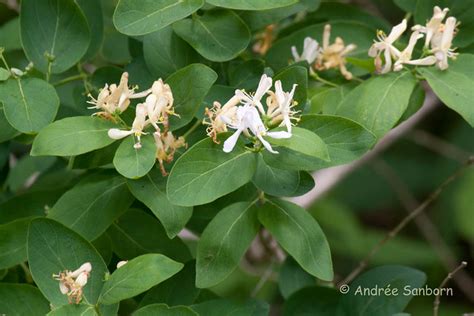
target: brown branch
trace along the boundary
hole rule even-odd
[[[415,223],[422,234],[437,254],[445,268],[448,272],[454,270],[458,264],[459,260],[456,259],[454,254],[444,240],[436,227],[427,215],[422,211],[418,216],[413,219]],[[419,203],[407,188],[405,184],[392,167],[382,160],[376,160],[373,166],[376,171],[387,180],[388,183],[397,194],[400,201],[407,212],[409,212],[419,206]],[[463,292],[468,299],[474,302],[474,282],[467,272],[461,271],[454,276],[454,280],[457,285]],[[467,157],[462,161],[466,161]]]
[[[393,229],[379,242],[359,264],[343,281],[338,284],[338,288],[342,285],[350,283],[356,277],[365,269],[371,260],[386,243],[392,239],[418,215],[426,209],[431,203],[435,201],[448,185],[456,179],[468,168],[474,163],[474,155],[467,160],[465,164],[461,167],[453,174],[449,177],[434,191],[430,194],[428,198],[406,217]]]
[[[453,278],[456,274],[458,272],[462,269],[467,266],[467,262],[463,261],[463,262],[451,272],[450,272],[442,282],[438,288],[438,292],[436,296],[434,301],[433,314],[434,316],[438,316],[438,312],[440,303],[441,291],[445,286],[451,278]]]

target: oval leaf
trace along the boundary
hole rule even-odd
[[[120,268],[114,271],[110,277],[105,283],[99,300],[101,304],[111,304],[119,302],[124,299],[133,297],[141,293],[146,291],[152,287],[169,278],[181,270],[184,265],[172,260],[165,256],[158,254],[146,254],[129,261],[129,262]]]
[[[98,314],[96,313],[95,306],[91,305],[81,304],[78,305],[74,304],[68,304],[70,305],[65,305],[53,310],[46,315],[49,316],[66,316],[70,315],[91,316],[97,316]]]
[[[157,149],[153,137],[142,137],[141,142],[141,148],[134,148],[135,141],[133,137],[129,136],[122,141],[115,154],[113,161],[114,166],[119,173],[125,177],[132,179],[136,179],[144,176],[151,170],[155,163],[156,159],[156,151]]]
[[[400,119],[408,106],[411,95],[417,83],[415,77],[408,71],[397,73],[391,73],[381,76],[373,77],[365,81],[349,93],[346,96],[336,110],[335,114],[351,119],[359,123],[368,129],[379,138],[389,131]]]
[[[48,155],[61,156],[70,156],[82,154],[88,152],[105,147],[114,142],[107,134],[108,130],[117,126],[111,122],[94,117],[84,116],[72,117],[56,121],[45,128],[37,135],[33,143],[31,155],[36,156]]]
[[[0,283],[0,311],[5,315],[21,315],[40,316],[44,316],[50,309],[49,303],[37,288],[33,286],[25,284],[16,284]]]
[[[0,225],[0,269],[10,268],[11,267],[26,261],[27,256],[26,251],[26,244],[28,228],[31,220],[31,218],[24,219],[19,219],[6,224]]]
[[[299,0],[206,0],[207,3],[220,7],[222,7],[239,10],[264,10],[271,9],[288,6],[296,3]]]
[[[190,206],[203,204],[211,202],[222,196],[235,190],[251,180],[256,167],[256,160],[257,156],[253,153],[247,150],[241,145],[237,145],[231,153],[224,153],[221,145],[214,144],[211,139],[207,138],[196,144],[177,160],[168,178],[167,187],[167,194],[171,203],[184,206]]]
[[[329,155],[327,147],[323,140],[319,136],[312,132],[306,129],[298,127],[293,127],[292,132],[291,138],[283,139],[276,139],[269,137],[267,139],[271,144],[287,148],[305,155],[329,161]]]
[[[227,61],[233,59],[246,49],[250,41],[251,37],[249,29],[240,17],[232,11],[228,10],[214,10],[207,11],[201,16],[192,16],[192,19],[184,19],[173,24],[173,28],[177,35],[187,42],[200,54],[207,59],[217,62]]]
[[[45,81],[37,78],[15,79],[12,78],[0,84],[0,99],[3,103],[6,118],[11,125],[16,129],[24,133],[35,133],[53,121],[58,110],[59,104],[59,98],[54,87]]]
[[[267,200],[263,207],[259,209],[258,217],[261,223],[268,229],[278,242],[308,273],[326,281],[331,281],[333,277],[332,263],[329,245],[324,234],[319,225],[313,217],[302,208],[295,204],[289,202],[278,200]]]
[[[44,218],[42,219],[36,219],[31,222],[28,235],[28,260],[30,269],[33,279],[43,294],[53,305],[57,307],[68,304],[67,296],[62,294],[59,289],[59,282],[51,276],[65,270],[73,271],[78,268],[85,262],[90,262],[92,266],[92,270],[86,286],[83,288],[83,302],[89,304],[96,304],[98,298],[103,285],[103,279],[107,270],[106,266],[98,252],[94,249],[90,243],[74,232],[54,220]]]
[[[115,10],[113,17],[114,24],[118,31],[127,35],[134,36],[148,34],[163,28],[168,25],[174,22],[182,19],[196,11],[204,4],[204,0],[183,0],[177,1],[173,0],[169,0],[138,2],[134,0],[120,0]]]
[[[170,75],[174,72],[198,60],[198,56],[197,54],[188,43],[183,40],[174,33],[172,27],[169,26],[150,34],[146,35],[143,39],[143,53],[146,64],[152,74],[158,77],[166,77]]]
[[[178,117],[174,116],[170,117],[170,124],[173,130],[175,130],[186,125],[191,122],[199,107],[214,83],[217,79],[217,74],[210,68],[202,64],[193,64],[179,70],[166,79],[166,83],[169,84],[172,90],[174,99],[174,110],[180,116]]]
[[[472,72],[474,68],[474,55],[468,54],[461,54],[456,61],[452,62],[447,70],[442,71],[434,67],[419,68],[418,71],[424,76],[435,93],[447,106],[461,115],[470,125],[474,127],[474,108],[472,103],[474,99],[474,80]]]
[[[174,205],[169,201],[166,195],[166,180],[157,169],[154,169],[144,177],[137,180],[128,180],[127,183],[131,192],[136,198],[147,206],[160,221],[164,227],[169,238],[174,238],[184,227],[192,215],[192,208]]]
[[[133,201],[133,196],[129,193],[125,180],[121,177],[111,175],[107,173],[89,176],[64,194],[49,212],[47,216],[69,227],[87,239],[92,240],[100,236],[112,223],[121,214],[126,211]]]
[[[45,73],[49,71],[53,73],[59,73],[63,72],[77,63],[86,52],[90,43],[90,31],[86,20],[79,6],[72,0],[54,0],[48,1],[26,0],[21,2],[20,20],[21,28],[21,39],[23,48],[28,59],[34,63],[34,67]],[[50,64],[45,54],[49,54],[52,60]]]
[[[196,286],[200,288],[206,288],[217,284],[225,279],[238,265],[243,255],[258,232],[259,225],[257,218],[257,211],[254,206],[255,201],[250,202],[238,202],[222,209],[210,222],[202,234],[198,243],[196,269]]]

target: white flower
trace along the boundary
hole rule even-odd
[[[118,269],[128,263],[128,261],[119,261],[116,266],[117,268]]]
[[[121,139],[128,136],[133,134],[137,139],[137,141],[133,147],[137,149],[141,148],[141,135],[144,135],[143,129],[145,128],[147,121],[146,123],[147,110],[145,104],[138,104],[136,107],[136,115],[134,121],[133,121],[131,130],[127,131],[122,130],[114,128],[108,131],[108,136],[113,139]]]
[[[263,74],[258,85],[256,92],[252,95],[249,94],[242,90],[236,89],[235,94],[244,104],[248,104],[256,106],[263,115],[265,112],[263,106],[261,102],[261,98],[265,95],[272,85],[272,78],[267,76],[268,75]]]
[[[418,40],[424,36],[418,31],[414,31],[410,37],[409,43],[405,49],[401,52],[400,56],[396,62],[395,62],[393,70],[398,71],[402,70],[404,64],[425,66],[432,65],[436,62],[436,58],[433,56],[428,56],[422,59],[412,60],[412,56],[413,50]]]
[[[378,71],[383,74],[387,73],[391,70],[392,64],[392,57],[396,59],[400,57],[401,53],[393,44],[399,37],[403,34],[407,27],[407,22],[405,18],[401,23],[392,28],[390,33],[387,37],[384,32],[378,30],[377,37],[378,41],[374,41],[374,44],[370,48],[368,53],[370,57],[375,57],[375,64]],[[383,51],[386,64],[382,67],[381,55]]]
[[[231,152],[235,146],[239,137],[242,132],[248,134],[249,131],[259,139],[262,144],[266,149],[272,153],[279,153],[273,150],[270,144],[262,136],[268,136],[274,138],[287,138],[291,137],[291,134],[284,132],[268,132],[260,117],[258,110],[253,106],[249,104],[246,104],[237,108],[237,120],[236,124],[229,125],[229,127],[236,130],[234,134],[227,139],[224,143],[224,152]]]
[[[92,267],[90,263],[86,262],[80,267],[76,270],[72,272],[68,270],[63,271],[58,274],[53,274],[53,278],[59,281],[59,288],[61,293],[68,296],[68,300],[71,304],[73,302],[79,304],[82,298],[83,290],[84,286],[87,284],[90,273],[92,271]]]
[[[448,8],[441,9],[438,5],[433,8],[433,15],[431,19],[427,22],[426,26],[416,25],[412,27],[412,30],[421,32],[426,34],[425,43],[425,47],[428,47],[433,37],[439,30],[445,17],[449,10]]]
[[[291,109],[297,104],[293,100],[293,98],[297,84],[294,84],[290,92],[284,92],[282,86],[281,80],[275,81],[275,90],[273,100],[266,101],[268,105],[269,103],[267,114],[272,120],[272,122],[281,122],[280,126],[286,126],[287,132],[291,134],[292,128],[291,119],[297,119],[293,116],[298,112]],[[271,90],[269,94],[272,94]]]
[[[219,102],[215,101],[211,109],[207,108],[205,110],[205,114],[207,118],[203,120],[203,124],[208,125],[206,129],[207,135],[212,138],[215,143],[220,143],[217,139],[217,133],[227,132],[227,123],[236,121],[235,120],[237,110],[237,106],[241,101],[238,96],[234,95],[231,99],[222,106]]]
[[[451,48],[456,26],[456,18],[450,16],[446,21],[440,40],[433,37],[431,50],[437,60],[436,64],[440,70],[444,70],[448,68],[448,58],[455,59],[458,54],[453,51],[456,50]]]
[[[301,55],[299,55],[295,46],[292,46],[291,49],[292,54],[295,61],[296,62],[307,60],[308,64],[312,64],[316,59],[319,53],[319,45],[317,41],[310,37],[305,37],[304,42],[303,51]]]

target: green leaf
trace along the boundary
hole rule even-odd
[[[143,51],[146,64],[153,75],[157,77],[166,77],[170,75],[174,72],[198,60],[198,56],[192,47],[174,33],[171,26],[166,27],[143,37]]]
[[[261,77],[264,72],[264,68],[265,66],[263,60],[255,59],[252,59],[244,61],[234,61],[230,63],[227,71],[228,75],[228,79],[229,85],[235,88],[240,89],[244,89],[252,91],[257,87]],[[232,94],[234,94],[235,89],[232,89]]]
[[[113,272],[108,280],[104,284],[99,301],[102,304],[111,304],[119,302],[124,299],[133,297],[148,290],[152,287],[169,278],[181,270],[184,265],[172,260],[165,256],[158,254],[146,254],[131,260],[123,266]]]
[[[0,84],[0,99],[3,103],[4,107],[5,115],[9,123],[16,129],[24,133],[32,134],[38,131],[54,120],[59,106],[59,98],[53,86],[43,80],[36,78],[16,79],[12,78]]]
[[[0,283],[0,311],[6,315],[15,315],[44,316],[50,309],[48,301],[44,298],[39,290],[33,286],[25,284],[16,284]]]
[[[261,301],[254,300],[250,300],[244,303],[236,303],[232,301],[225,299],[216,299],[214,300],[209,300],[202,303],[190,306],[192,309],[200,315],[213,316],[268,316],[270,311],[268,303]]]
[[[320,113],[332,115],[335,113],[338,106],[350,91],[354,88],[354,84],[345,84],[335,88],[328,88],[318,91],[310,96],[310,106],[307,114],[318,114]]]
[[[169,307],[165,304],[153,304],[139,309],[132,314],[134,316],[153,316],[157,315],[166,316],[198,316],[198,314],[188,307],[184,306]]]
[[[32,179],[32,177],[36,177],[40,175],[49,168],[57,161],[55,157],[33,157],[28,155],[21,158],[10,170],[7,178],[5,182],[5,185],[10,188],[11,191],[15,192],[29,186],[28,181]]]
[[[85,179],[68,191],[62,196],[48,213],[48,217],[62,223],[80,234],[88,240],[92,240],[100,236],[112,223],[121,214],[126,211],[133,201],[133,197],[129,192],[125,181],[122,177],[111,175],[110,173],[94,174]]]
[[[371,132],[359,124],[351,120],[342,117],[329,115],[303,115],[298,125],[317,134],[324,142],[327,146],[330,158],[330,162],[321,162],[319,168],[321,168],[348,163],[357,159],[365,153],[375,144],[376,138]]]
[[[91,39],[90,44],[87,51],[83,57],[83,60],[88,60],[95,56],[100,49],[102,43],[104,32],[104,26],[103,17],[102,6],[100,1],[81,0],[74,0],[79,7],[82,11],[87,21],[90,31]]]
[[[293,127],[292,132],[291,138],[283,139],[276,139],[269,137],[266,138],[271,144],[287,148],[311,157],[313,157],[328,161],[330,160],[327,147],[323,140],[319,136],[312,132],[306,129],[298,127]]]
[[[291,257],[287,257],[287,258],[281,268],[278,281],[278,285],[281,293],[284,298],[287,299],[294,293],[305,287],[311,286],[316,284],[316,279],[312,276],[303,270],[301,268],[295,260]]]
[[[54,0],[48,1],[26,0],[21,2],[20,20],[21,28],[21,39],[23,48],[28,59],[33,62],[35,67],[44,73],[51,71],[53,73],[61,73],[68,69],[78,62],[85,55],[90,43],[90,32],[86,19],[78,5],[72,0]],[[49,62],[45,54],[49,54],[53,62]]]
[[[193,304],[198,297],[202,290],[195,287],[196,267],[194,260],[187,262],[181,271],[172,277],[149,290],[140,302],[139,308],[150,304],[161,303],[167,304],[168,306],[189,305]]]
[[[193,64],[179,70],[166,79],[166,83],[170,85],[173,93],[175,112],[181,117],[172,116],[170,119],[170,126],[175,130],[186,125],[191,122],[203,100],[214,83],[217,79],[217,74],[210,68],[202,64]]]
[[[109,137],[107,133],[109,129],[117,126],[111,122],[94,117],[84,116],[72,117],[56,121],[45,128],[37,135],[33,143],[31,155],[36,156],[50,155],[61,156],[67,156],[78,155],[108,146],[115,141]]]
[[[399,120],[407,108],[409,103],[410,97],[417,83],[416,78],[409,72],[405,71],[398,73],[390,73],[385,75],[374,77],[365,81],[356,88],[351,91],[337,108],[335,114],[354,120],[365,127],[373,133],[379,138],[389,131]]]
[[[339,308],[339,301],[341,296],[338,290],[326,287],[321,287],[313,286],[304,288],[291,295],[285,302],[283,308],[283,316],[306,315],[330,316],[341,315],[338,314]]]
[[[90,316],[97,316],[98,314],[96,313],[95,306],[91,305],[81,304],[78,305],[74,304],[70,304],[68,305],[64,305],[58,308],[53,310],[46,315],[49,316],[67,316],[71,315]]]
[[[290,16],[298,13],[305,10],[308,11],[312,11],[317,10],[320,4],[320,0],[302,0],[292,5],[273,9],[257,11],[245,11],[240,13],[240,15],[250,28],[253,31],[261,29],[268,25],[273,24]]]
[[[193,206],[208,203],[235,190],[250,181],[255,171],[257,155],[247,150],[239,143],[231,153],[224,153],[222,149],[222,145],[215,144],[210,138],[206,138],[193,146],[178,159],[172,169],[167,181],[167,194],[171,203],[184,206]]]
[[[350,291],[341,298],[340,303],[343,310],[348,314],[356,316],[368,315],[379,316],[392,315],[403,311],[412,298],[413,294],[405,292],[405,288],[413,289],[420,288],[425,284],[426,276],[423,272],[404,266],[389,265],[378,267],[370,270],[361,275],[350,284]],[[384,292],[379,295],[363,295],[355,294],[358,289],[365,290],[363,289],[384,288],[388,288],[389,284],[391,290],[397,289],[399,295],[386,295]]]
[[[196,286],[200,288],[205,288],[213,286],[219,283],[229,276],[238,265],[243,255],[258,232],[259,227],[259,223],[257,219],[257,209],[254,207],[255,201],[250,202],[241,202],[235,203],[221,210],[208,225],[202,234],[198,244],[197,252],[196,275]]]
[[[304,109],[307,101],[308,74],[307,68],[300,66],[290,66],[285,68],[274,76],[273,81],[281,80],[282,84],[283,91],[291,91],[293,84],[297,84],[293,99],[298,103],[297,109]]]
[[[315,39],[322,44],[322,36],[325,23],[308,26],[292,33],[275,42],[266,55],[266,61],[273,69],[280,69],[286,67],[293,58],[291,51],[291,46],[296,46],[299,52],[302,51],[304,39],[309,36]],[[374,36],[374,29],[358,22],[348,21],[331,21],[331,42],[333,42],[337,36],[341,37],[344,41],[346,45],[353,43],[357,45],[357,49],[350,54],[351,56],[367,58],[367,49],[372,45]]]
[[[309,180],[305,175],[305,173],[292,170],[285,170],[272,167],[266,164],[262,156],[260,154],[257,163],[257,168],[252,180],[256,187],[257,187],[269,195],[278,196],[298,196],[303,194],[307,191],[306,187],[309,191],[314,185],[314,180],[310,175]]]
[[[191,19],[184,19],[173,24],[173,28],[177,35],[187,42],[200,54],[207,59],[212,61],[219,62],[227,61],[236,57],[245,50],[250,42],[251,37],[249,29],[240,17],[232,11],[228,10],[214,10],[207,11],[201,16],[193,15]]]
[[[142,137],[141,142],[141,148],[134,148],[135,141],[134,137],[129,136],[122,141],[115,154],[113,161],[113,163],[117,171],[126,178],[137,179],[147,174],[154,166],[156,159],[156,151],[157,149],[153,137],[149,136]]]
[[[107,232],[111,239],[114,253],[119,257],[126,260],[148,253],[161,253],[175,260],[186,262],[191,256],[188,249],[184,243],[177,237],[170,240],[167,236],[164,230],[159,224],[155,218],[144,212],[132,208],[116,219]]]
[[[120,0],[115,10],[113,17],[114,24],[118,31],[127,35],[134,36],[147,34],[161,29],[174,22],[182,19],[196,11],[205,4],[203,0],[184,0],[176,1],[172,0],[154,1],[139,2],[132,0]]]
[[[22,48],[20,37],[20,21],[19,16],[8,21],[3,23],[3,24],[0,28],[0,43],[2,43],[2,47],[4,48],[6,52],[18,50],[21,50]]]
[[[9,77],[10,79],[11,74],[8,70],[2,67],[0,67],[0,81],[4,81],[8,79]]]
[[[474,79],[472,74],[472,70],[474,66],[474,55],[468,54],[461,54],[456,61],[452,62],[447,70],[442,71],[433,67],[418,68],[418,71],[424,76],[435,93],[447,106],[458,113],[472,126],[474,126],[474,108],[471,103],[474,99]]]
[[[65,270],[73,271],[78,268],[85,262],[90,262],[92,267],[91,273],[83,292],[83,303],[96,304],[98,298],[103,285],[103,281],[107,268],[101,257],[90,243],[74,232],[54,220],[43,218],[45,219],[36,219],[31,222],[28,234],[28,262],[33,279],[43,294],[53,305],[57,307],[68,304],[67,296],[62,294],[59,290],[59,282],[51,276]]]
[[[13,128],[7,120],[3,109],[0,109],[0,143],[7,141],[17,136],[20,133],[15,129]]]
[[[261,223],[268,229],[278,242],[300,265],[304,270],[322,280],[329,281],[333,280],[333,274],[332,263],[329,245],[323,232],[317,222],[302,208],[295,204],[289,202],[278,200],[267,200],[263,207],[259,209],[258,216]]]
[[[0,225],[0,269],[10,268],[25,261],[27,257],[26,250],[26,244],[28,228],[32,218],[27,218],[25,219],[19,219],[6,224]]]
[[[148,173],[145,177],[137,180],[128,180],[127,183],[132,194],[139,200],[147,206],[160,221],[164,227],[169,238],[175,237],[184,227],[192,215],[192,208],[188,207],[178,206],[171,203],[166,195],[166,178],[162,176],[160,172],[155,168]]]
[[[207,3],[220,7],[228,8],[232,9],[241,10],[265,10],[283,7],[285,7],[296,3],[299,0],[206,0]]]

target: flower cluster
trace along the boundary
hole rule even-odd
[[[390,72],[393,64],[393,71],[399,71],[403,69],[403,65],[408,65],[427,66],[436,65],[439,69],[444,70],[448,68],[448,58],[455,59],[457,55],[451,47],[455,33],[456,25],[456,18],[452,17],[447,18],[445,23],[442,23],[450,9],[442,9],[436,5],[433,10],[433,16],[425,26],[419,25],[413,26],[408,45],[401,51],[393,45],[401,36],[407,28],[407,22],[405,19],[393,28],[388,36],[382,31],[377,31],[377,39],[369,50],[369,56],[373,57],[377,72],[384,74]],[[418,59],[412,59],[413,50],[418,40],[425,37],[425,51],[422,57]],[[381,57],[382,53],[384,56],[385,63],[384,65]]]
[[[59,288],[62,294],[67,295],[69,303],[79,304],[82,298],[84,285],[86,285],[92,269],[91,263],[87,262],[80,266],[77,270],[73,271],[66,270],[57,274],[53,274],[53,278],[59,281]]]
[[[113,139],[121,139],[132,135],[135,139],[134,148],[138,150],[142,147],[141,141],[141,137],[148,134],[145,130],[148,126],[152,126],[154,130],[153,135],[156,146],[156,157],[160,164],[160,168],[164,176],[167,174],[164,167],[164,162],[169,162],[173,160],[175,152],[177,149],[186,145],[183,137],[175,138],[171,131],[169,131],[169,115],[176,115],[173,107],[174,99],[170,86],[164,83],[162,79],[155,81],[151,88],[139,93],[134,92],[135,88],[128,87],[128,74],[124,72],[119,85],[107,85],[101,90],[97,99],[92,98],[89,103],[95,104],[92,108],[102,110],[97,114],[103,117],[113,119],[125,111],[128,107],[130,103],[130,99],[145,98],[145,102],[136,104],[135,115],[131,128],[127,129],[112,128],[108,132],[109,137]]]
[[[315,70],[321,71],[333,68],[339,68],[340,72],[347,80],[351,80],[353,77],[352,73],[347,70],[346,65],[346,59],[347,55],[356,49],[356,45],[352,44],[346,45],[341,37],[336,37],[335,42],[330,45],[331,27],[328,23],[324,28],[323,37],[323,44],[321,48],[318,42],[314,39],[310,37],[305,37],[303,50],[300,56],[295,46],[291,47],[291,51],[295,62],[303,61],[307,61],[310,65],[314,63]]]
[[[236,90],[234,95],[223,107],[217,100],[211,109],[206,108],[206,113],[207,117],[203,123],[208,125],[207,132],[208,136],[218,143],[217,137],[218,133],[227,132],[229,128],[235,130],[234,134],[227,139],[224,143],[224,152],[231,152],[242,133],[246,136],[250,138],[252,133],[266,149],[273,153],[277,153],[263,137],[266,136],[274,138],[290,138],[292,130],[292,120],[298,120],[295,116],[298,112],[293,109],[297,103],[293,100],[294,93],[297,85],[295,83],[290,92],[283,91],[282,84],[279,80],[275,82],[275,91],[270,90],[273,84],[272,78],[264,74],[261,78],[256,93],[250,94],[242,90]],[[286,127],[286,131],[280,131],[272,132],[268,130],[278,126],[282,126]],[[262,103],[262,98],[266,95],[268,95],[265,101],[266,105],[266,111]]]

